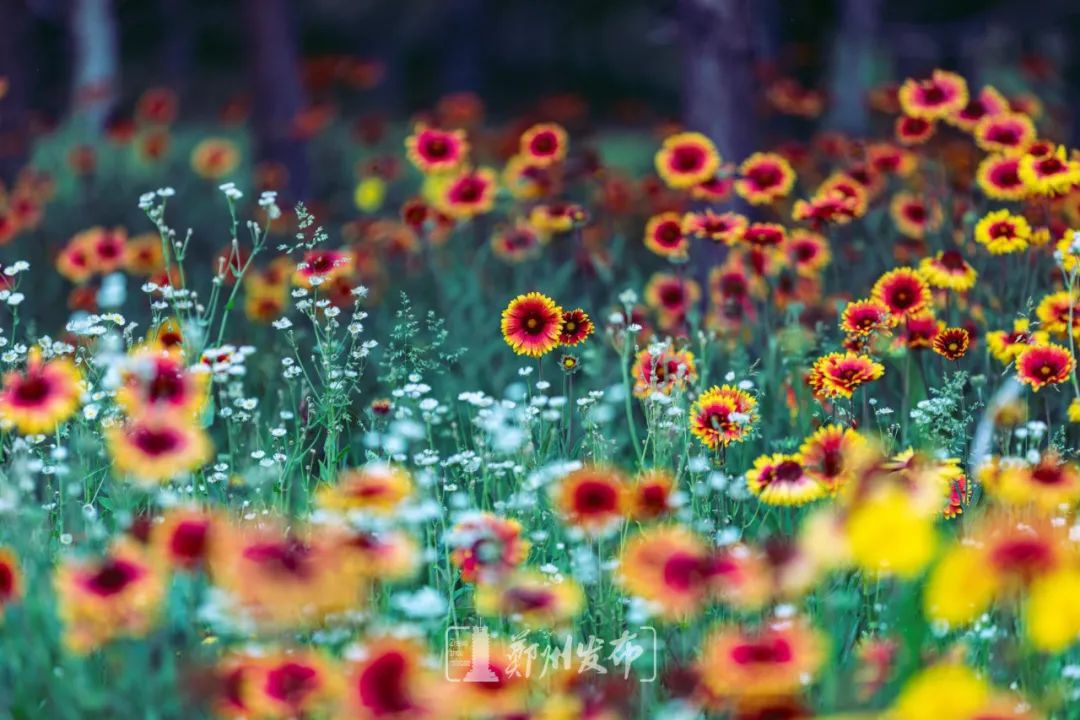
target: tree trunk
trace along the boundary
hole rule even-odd
[[[679,9],[680,31],[684,57],[683,108],[686,125],[707,135],[713,140],[724,160],[739,162],[755,149],[757,120],[754,105],[759,92],[753,74],[755,29],[753,19],[756,7],[754,0],[680,0]]]
[[[115,17],[111,0],[72,0],[70,19],[70,29],[73,49],[72,100],[73,114],[89,132],[101,132],[116,101],[119,88],[119,59],[118,36]]]
[[[865,136],[869,129],[869,115],[866,96],[876,81],[874,70],[880,35],[883,5],[882,0],[841,0],[839,21],[833,45],[829,86],[830,108],[826,121],[827,127],[859,136]]]
[[[0,91],[0,183],[9,186],[25,163],[29,152],[29,132],[28,113],[29,91],[26,69],[31,66],[27,39],[30,25],[29,13],[24,0],[0,0],[0,15],[4,20],[0,27],[0,83],[4,84]]]
[[[295,120],[305,105],[299,70],[297,41],[293,29],[296,25],[289,0],[245,0],[245,8],[251,41],[251,69],[254,89],[253,122],[256,139],[256,155],[258,159],[282,164],[288,172],[288,203],[306,199],[308,187],[308,170],[305,141],[295,133]]]

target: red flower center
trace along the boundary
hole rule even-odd
[[[6,600],[14,594],[15,584],[15,575],[13,569],[6,563],[0,561],[0,601]]]
[[[545,131],[538,134],[532,139],[531,148],[536,155],[549,155],[555,153],[558,148],[558,143],[554,133],[549,131]]]
[[[273,543],[258,543],[247,548],[244,552],[245,559],[252,561],[271,573],[301,578],[307,577],[311,570],[311,548],[299,540],[291,539],[283,542]]]
[[[574,495],[574,511],[581,515],[600,515],[614,512],[618,504],[618,494],[611,484],[599,481],[584,481],[577,486]]]
[[[960,253],[954,250],[947,250],[942,253],[939,261],[942,266],[951,271],[959,271],[965,269],[965,263]]]
[[[674,169],[680,172],[693,172],[701,169],[705,161],[705,154],[699,147],[690,145],[683,145],[675,148],[672,153],[671,158],[671,164]]]
[[[398,652],[387,652],[372,661],[358,678],[358,692],[361,704],[368,709],[373,717],[384,717],[395,716],[411,710],[415,707],[408,695],[406,679],[407,662],[404,656]]]
[[[996,546],[991,555],[992,562],[1001,570],[1015,573],[1026,579],[1052,566],[1054,559],[1053,553],[1046,543],[1036,539],[1017,538],[1002,543]]]
[[[318,674],[314,668],[297,663],[289,662],[276,667],[267,674],[265,689],[268,696],[293,707],[299,707],[308,696],[318,688]]]
[[[178,523],[170,539],[170,552],[175,559],[184,564],[190,565],[202,559],[206,553],[209,527],[205,521],[195,520],[189,520]]]
[[[664,562],[663,573],[664,582],[666,586],[681,592],[687,592],[700,583],[704,578],[707,565],[701,557],[685,552],[675,552]]]
[[[182,443],[181,435],[172,428],[161,428],[139,427],[132,432],[132,443],[147,455],[154,457],[170,454],[178,449]]]
[[[12,399],[15,405],[26,407],[38,406],[48,399],[52,391],[52,385],[47,377],[39,372],[31,372],[14,386]]]
[[[793,657],[792,649],[787,641],[781,638],[754,642],[748,642],[734,647],[731,652],[732,660],[740,665],[763,664],[780,664],[790,662]]]
[[[102,597],[111,597],[121,593],[143,574],[143,570],[133,563],[119,559],[109,559],[85,580],[85,587],[91,592]]]

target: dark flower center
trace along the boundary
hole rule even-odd
[[[358,678],[358,691],[361,703],[375,717],[394,716],[413,709],[414,705],[408,697],[406,682],[406,661],[402,654],[395,652],[388,652],[372,661]]]

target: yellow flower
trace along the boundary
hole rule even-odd
[[[1069,647],[1080,635],[1080,605],[1075,601],[1080,595],[1080,570],[1073,568],[1063,568],[1036,579],[1031,585],[1026,611],[1026,624],[1028,638],[1037,649],[1045,652],[1060,653]]]
[[[924,591],[924,605],[927,616],[935,620],[943,621],[955,626],[972,622],[990,606],[998,587],[995,575],[986,571],[986,555],[977,549],[963,545],[955,545],[941,560],[931,572]]]
[[[975,225],[974,236],[975,240],[986,247],[993,254],[1005,254],[1027,250],[1032,232],[1029,224],[1023,216],[1013,215],[1007,210],[999,210],[988,214]]]
[[[896,702],[891,716],[897,720],[970,720],[991,697],[991,689],[987,682],[976,675],[973,670],[957,663],[944,663],[923,670],[906,684]]]
[[[931,559],[937,542],[933,516],[921,511],[915,502],[900,488],[889,486],[854,508],[847,522],[847,537],[856,566],[871,574],[892,574],[909,578],[918,575]]]
[[[357,185],[354,192],[354,202],[357,208],[365,213],[374,213],[382,207],[386,194],[386,183],[379,177],[372,176],[363,178]]]
[[[1069,421],[1073,423],[1080,423],[1080,396],[1071,401],[1067,411]]]

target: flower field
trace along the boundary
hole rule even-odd
[[[572,98],[551,104],[540,117],[488,118],[479,96],[454,94],[407,123],[359,123],[316,111],[302,119],[316,170],[309,203],[284,203],[287,168],[252,161],[251,139],[233,112],[204,127],[176,122],[176,98],[162,88],[145,91],[130,118],[91,143],[64,127],[39,137],[29,164],[0,195],[0,362],[0,718],[592,719],[651,718],[990,720],[1080,717],[1080,466],[1076,462],[1080,400],[1075,356],[1080,330],[1080,153],[1065,146],[1036,94],[1007,94],[942,70],[872,92],[873,137],[820,132],[805,142],[777,141],[746,157],[721,157],[709,137],[680,126],[625,130],[592,126]],[[817,100],[810,92],[779,82],[766,93],[773,114],[804,117]]]

